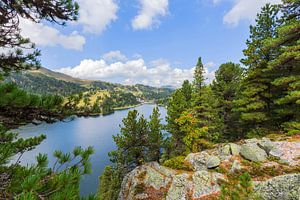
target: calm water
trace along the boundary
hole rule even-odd
[[[35,158],[39,152],[48,154],[49,160],[49,165],[52,166],[55,160],[52,155],[54,150],[60,150],[64,152],[71,152],[75,146],[79,146],[83,147],[94,146],[95,152],[91,158],[93,173],[85,176],[81,182],[81,194],[84,195],[97,192],[98,182],[98,178],[106,165],[110,164],[109,158],[107,153],[115,149],[115,145],[112,136],[119,133],[119,124],[121,124],[124,117],[126,117],[129,110],[125,110],[121,111],[117,111],[113,114],[106,116],[101,116],[93,118],[76,118],[75,120],[68,122],[59,122],[52,124],[43,124],[36,126],[30,124],[22,127],[17,130],[20,134],[20,136],[25,138],[44,134],[48,137],[37,148],[29,152],[26,152],[22,158],[21,163],[25,165],[35,162]],[[147,117],[152,113],[152,109],[156,106],[146,104],[135,108],[140,113]],[[166,110],[162,107],[160,107],[161,118],[165,118],[166,114]]]

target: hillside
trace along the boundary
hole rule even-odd
[[[85,80],[72,77],[62,73],[52,71],[48,69],[44,68],[39,68],[41,69],[28,71],[20,73],[15,73],[6,79],[6,82],[14,82],[26,91],[43,94],[58,94],[63,96],[67,96],[75,94],[97,90],[105,90],[109,92],[120,92],[131,93],[138,98],[144,101],[155,101],[161,99],[167,98],[172,93],[173,89],[167,88],[159,88],[148,86],[137,84],[139,85],[128,86],[100,81]]]

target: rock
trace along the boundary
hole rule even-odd
[[[245,142],[247,144],[256,144],[260,141],[259,140],[255,138],[250,138],[252,139],[246,139]]]
[[[241,146],[241,149],[240,154],[246,159],[252,161],[258,162],[262,162],[266,160],[267,156],[266,152],[262,149],[257,146],[257,145],[252,143],[248,143]]]
[[[279,176],[275,177],[263,182],[255,182],[254,185],[254,192],[260,197],[265,200],[272,200],[276,199],[281,200],[299,200],[300,194],[300,174],[289,174],[287,175]]]
[[[217,167],[220,165],[220,159],[216,156],[209,156],[206,161],[206,167],[209,169]]]
[[[121,189],[118,200],[129,199],[149,199],[148,194],[145,194],[144,191],[140,191],[137,195],[136,190],[141,190],[140,188],[142,185],[144,189],[150,188],[155,191],[157,196],[164,196],[163,188],[167,188],[167,186],[171,183],[172,179],[172,175],[176,173],[172,169],[168,169],[162,166],[157,163],[151,163],[144,165],[136,168],[125,176],[122,182]],[[163,170],[167,174],[162,173]]]
[[[209,156],[209,154],[207,152],[203,151],[204,152],[196,153],[192,153],[188,155],[185,159],[185,162],[191,166],[192,166],[193,170],[196,171],[205,170],[207,169],[206,165],[206,161]]]
[[[223,156],[230,156],[231,154],[230,150],[230,146],[231,145],[227,144],[226,145],[220,148],[220,155]]]
[[[231,167],[230,172],[233,173],[237,172],[238,171],[242,168],[241,167],[240,163],[236,160],[234,160]]]
[[[280,150],[276,148],[273,148],[269,153],[269,155],[278,159],[280,159],[280,158],[283,154],[284,153]]]
[[[220,187],[217,183],[216,185],[218,179],[220,178],[222,179],[224,178],[222,174],[209,172],[207,171],[198,171],[194,173],[193,178],[194,189],[193,192],[193,198],[196,199],[215,193],[220,191]]]
[[[239,155],[241,147],[238,145],[234,143],[230,143],[229,142],[230,150],[231,155]]]
[[[189,181],[189,175],[185,173],[184,174],[180,174],[175,176],[168,192],[166,198],[166,200],[185,200],[188,198],[188,194],[192,188],[192,183],[193,182]]]
[[[278,142],[274,142],[276,148],[284,153],[280,156],[280,160],[285,161],[286,161],[287,164],[291,166],[295,166],[300,165],[300,141],[289,142],[287,141],[282,141]]]
[[[263,149],[268,153],[275,147],[274,143],[268,138],[264,138],[266,137],[262,138],[262,139],[257,142],[259,143],[257,143],[259,147]]]

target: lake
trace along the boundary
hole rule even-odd
[[[92,174],[86,175],[83,178],[80,185],[80,189],[81,195],[87,195],[91,193],[96,193],[98,186],[98,180],[105,166],[110,164],[109,158],[107,153],[115,149],[115,144],[112,138],[112,136],[119,133],[119,125],[122,124],[122,119],[127,116],[128,111],[133,109],[117,111],[111,115],[95,117],[91,117],[83,118],[85,117],[76,118],[72,121],[68,122],[58,122],[51,124],[44,123],[37,126],[30,124],[23,126],[15,131],[20,133],[20,137],[26,138],[40,135],[44,133],[47,137],[37,148],[24,154],[21,160],[22,165],[30,164],[35,162],[35,157],[40,153],[44,153],[48,155],[49,159],[49,166],[53,166],[55,160],[51,154],[56,150],[60,150],[64,152],[71,152],[75,146],[80,146],[84,148],[89,146],[93,146],[96,152],[91,156],[92,170],[93,170]],[[146,104],[135,108],[141,114],[148,118],[152,112],[152,110],[156,105]],[[164,107],[159,107],[163,123],[165,123],[164,119],[166,115],[166,111]]]

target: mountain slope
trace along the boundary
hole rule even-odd
[[[16,73],[7,78],[5,82],[14,82],[26,91],[43,94],[57,94],[65,96],[91,91],[98,90],[104,90],[116,93],[120,92],[127,93],[131,93],[135,96],[145,101],[157,100],[167,98],[169,97],[173,90],[169,88],[158,88],[139,84],[130,86],[99,81],[85,80],[72,77],[62,73],[52,71],[45,68],[41,68],[37,70],[26,71],[21,73]]]

